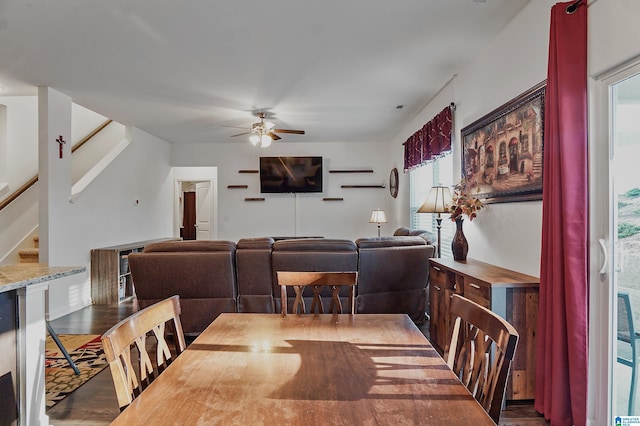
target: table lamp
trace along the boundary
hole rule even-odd
[[[388,221],[387,219],[384,211],[380,209],[375,209],[374,211],[373,209],[369,222],[372,223],[377,223],[378,235],[379,238],[380,236],[380,224],[383,223],[387,223]]]
[[[452,196],[448,187],[442,186],[433,186],[431,189],[425,201],[417,211],[419,213],[437,213],[438,215],[436,219],[437,225],[437,257],[441,258],[441,225],[442,219],[440,214],[450,212],[449,208],[452,202]]]

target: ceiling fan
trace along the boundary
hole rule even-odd
[[[276,141],[282,138],[275,133],[284,133],[305,135],[305,131],[303,130],[281,129],[275,128],[275,124],[265,120],[267,113],[263,112],[259,112],[255,115],[261,120],[259,122],[253,123],[251,128],[247,128],[248,131],[233,135],[230,137],[235,137],[250,134],[249,140],[254,146],[260,143],[261,147],[265,148],[271,145],[272,141]],[[228,126],[232,128],[237,126]]]

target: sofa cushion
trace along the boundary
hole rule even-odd
[[[406,313],[417,323],[425,322],[426,291],[429,269],[429,258],[433,256],[436,247],[427,244],[423,238],[415,236],[399,236],[380,238],[363,238],[356,241],[359,250],[357,300],[358,313]]]
[[[136,295],[140,307],[148,306],[158,301],[174,295],[179,295],[182,308],[181,318],[184,333],[188,335],[196,335],[203,331],[221,312],[236,312],[236,244],[229,241],[171,241],[149,244],[142,253],[131,253],[128,258]]]
[[[256,313],[275,313],[275,305],[273,297],[272,268],[272,247],[274,240],[268,237],[248,238],[238,240],[236,254],[236,269],[238,292],[238,311]]]
[[[277,283],[276,271],[307,271],[344,272],[357,271],[357,248],[354,242],[350,240],[319,238],[307,238],[305,239],[293,239],[276,241],[273,245],[272,259],[273,275],[273,293],[276,297],[275,302],[277,311],[281,310],[280,289]],[[323,288],[321,294],[324,303],[328,308],[331,294],[329,288]],[[349,288],[343,287],[340,291],[341,300],[343,304],[347,303]],[[290,305],[292,303],[294,295],[293,289],[289,288],[287,290]],[[311,302],[310,291],[304,295],[305,302],[309,307]]]
[[[418,236],[395,236],[391,237],[371,237],[358,239],[355,243],[358,249],[369,248],[398,247],[404,246],[427,245],[426,241],[422,238]]]
[[[402,227],[398,228],[394,231],[393,236],[409,236],[410,234],[410,229],[406,227]]]
[[[237,249],[266,249],[271,250],[271,248],[274,243],[274,239],[270,237],[257,237],[255,238],[244,238],[239,240],[237,244]]]
[[[168,241],[148,244],[144,249],[144,253],[153,252],[170,252],[221,251],[235,251],[236,247],[235,243],[231,241],[219,240],[193,240],[191,241]]]
[[[274,242],[273,247],[273,251],[287,251],[310,252],[308,251],[321,252],[350,251],[356,251],[356,245],[352,240],[319,238],[305,238],[303,239],[287,239]]]

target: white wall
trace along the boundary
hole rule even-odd
[[[172,181],[169,163],[169,144],[138,129],[132,129],[130,136],[132,143],[126,150],[71,203],[66,200],[59,200],[59,207],[64,209],[65,222],[55,225],[63,228],[53,248],[58,253],[57,264],[86,266],[90,270],[90,249],[152,239],[173,236],[172,219]],[[49,309],[51,317],[57,317],[90,304],[90,275],[86,274],[82,279],[52,286],[49,298]]]
[[[404,130],[392,143],[397,146],[450,103],[455,101],[453,155],[455,182],[460,178],[460,135],[463,128],[546,78],[546,72],[550,10],[555,2],[538,0],[529,4],[505,29],[493,42],[453,78]],[[464,228],[469,244],[469,257],[537,276],[539,272],[541,240],[541,219],[542,205],[541,201],[491,204],[473,222],[465,221]],[[409,216],[408,192],[403,192],[408,201],[402,205]],[[404,175],[404,186],[408,187],[408,176]]]
[[[6,152],[7,160],[5,164],[6,170],[5,174],[11,193],[38,173],[37,155],[38,149],[38,133],[37,96],[11,96],[9,97],[0,97],[0,104],[6,105],[6,135],[7,141]]]
[[[376,225],[368,223],[372,209],[379,208],[389,211],[393,202],[388,190],[388,178],[391,166],[385,145],[331,142],[321,143],[296,143],[278,142],[266,149],[252,146],[248,141],[239,140],[232,143],[194,144],[176,144],[171,147],[171,161],[173,166],[214,166],[218,168],[217,238],[236,241],[241,238],[263,236],[318,236],[352,239],[377,235]],[[284,156],[296,156],[312,155],[324,157],[324,192],[320,194],[260,194],[258,174],[238,174],[239,169],[259,169],[259,156]],[[390,223],[382,225],[382,235],[390,235],[398,223],[408,223],[390,212],[389,217]],[[373,169],[374,173],[343,174],[329,173],[329,169],[357,169]],[[353,184],[383,184],[386,188],[342,189],[340,185]],[[248,202],[243,199],[252,197],[265,197],[265,202]],[[249,189],[228,189],[227,185],[246,184]],[[342,197],[345,201],[322,201],[323,197]]]
[[[484,51],[454,78],[405,128],[393,141],[389,153],[401,164],[402,156],[400,149],[401,143],[452,101],[456,103],[454,136],[459,139],[461,129],[545,79],[547,71],[548,39],[551,7],[557,2],[548,0],[537,0],[531,2]],[[469,256],[512,269],[538,276],[540,261],[542,214],[542,202],[533,202],[492,204],[472,222],[465,221],[465,233],[470,245]],[[632,0],[593,1],[589,8],[588,32],[589,76],[594,77],[611,68],[640,55],[640,26],[635,24],[640,14],[640,2]],[[403,211],[400,215],[409,215],[408,196],[408,177],[404,174],[401,178],[401,195],[406,202],[401,203]],[[459,140],[453,144],[454,165],[457,169],[456,178],[460,175],[460,159]]]

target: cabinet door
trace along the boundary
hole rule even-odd
[[[446,289],[439,283],[432,282],[430,285],[430,325],[429,329],[431,342],[438,352],[442,355],[443,353],[448,332],[448,308],[447,310],[448,304],[446,293]]]

